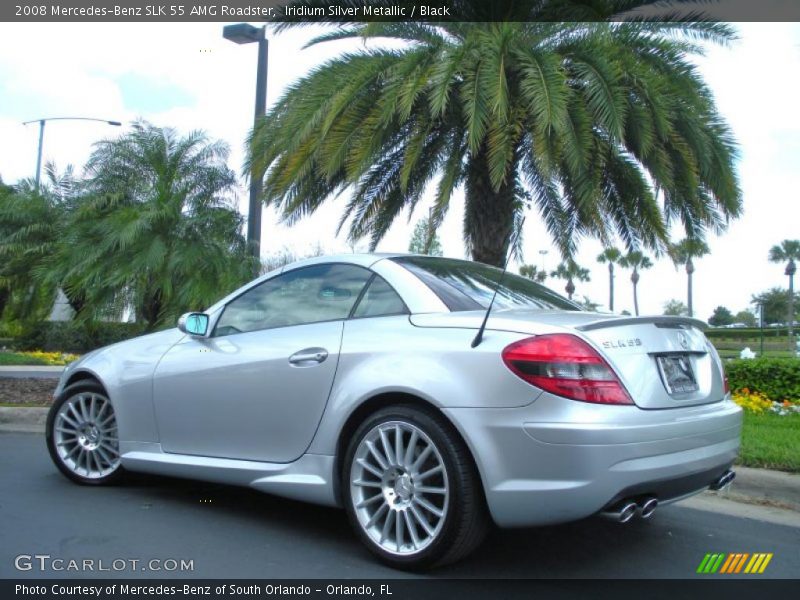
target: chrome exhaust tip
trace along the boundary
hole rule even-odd
[[[627,523],[636,515],[637,509],[637,505],[632,502],[624,502],[609,510],[600,513],[602,517],[621,523]]]
[[[651,497],[643,500],[639,505],[639,516],[643,519],[647,519],[651,517],[655,511],[658,505],[658,501],[655,497]]]
[[[630,502],[626,504],[621,508],[619,518],[619,523],[627,523],[635,516],[637,511],[637,507],[635,503]]]
[[[736,474],[733,470],[728,470],[714,482],[711,484],[710,489],[718,491],[730,485],[735,478]]]

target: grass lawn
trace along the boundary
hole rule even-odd
[[[738,463],[744,466],[766,468],[792,472],[800,472],[800,414],[781,416],[770,413],[757,414],[745,413],[741,447]]]
[[[21,365],[19,366],[36,365],[49,365],[48,361],[42,358],[34,357],[20,353],[10,352],[0,352],[0,366],[14,366]]]

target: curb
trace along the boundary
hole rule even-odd
[[[47,366],[43,365],[37,366],[26,366],[0,366],[0,378],[24,378],[47,379],[59,379],[65,366]]]
[[[800,475],[771,470],[734,466],[737,477],[727,489],[717,492],[707,492],[708,495],[741,503],[772,506],[800,512]],[[44,433],[49,408],[41,407],[27,407],[23,408],[7,407],[0,407],[0,432]]]
[[[0,407],[0,431],[9,432],[44,433],[49,408],[41,407],[28,407],[24,408],[8,407]]]
[[[740,502],[770,505],[788,509],[800,512],[800,474],[794,474],[777,471],[739,466],[733,466],[737,476],[733,483],[726,489],[713,493],[719,497]]]

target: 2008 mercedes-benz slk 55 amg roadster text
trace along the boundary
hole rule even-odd
[[[378,556],[392,565],[416,569],[457,560],[478,545],[491,521],[504,528],[568,522],[601,513],[621,521],[650,517],[657,505],[729,483],[739,443],[742,411],[731,401],[721,361],[701,330],[702,322],[680,317],[626,317],[588,312],[530,280],[476,262],[409,255],[350,255],[304,260],[260,277],[202,312],[182,316],[177,328],[143,336],[89,353],[64,369],[47,425],[47,443],[54,462],[68,478],[83,484],[111,483],[130,470],[234,484],[305,501],[344,507],[359,537]],[[494,305],[482,329],[495,290]]]

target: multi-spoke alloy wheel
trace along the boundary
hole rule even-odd
[[[356,430],[345,457],[342,481],[348,515],[365,543],[388,564],[403,568],[421,568],[453,561],[467,554],[481,541],[486,530],[487,519],[480,481],[468,451],[461,440],[444,419],[429,410],[401,405],[380,410],[369,418]]]
[[[390,421],[373,428],[361,441],[356,452],[351,471],[351,495],[358,520],[366,533],[387,552],[394,554],[410,554],[418,552],[430,544],[440,533],[448,507],[449,496],[448,481],[445,464],[439,451],[429,437],[418,427],[408,422]]]
[[[54,461],[61,471],[76,482],[83,483],[107,483],[120,471],[120,458],[116,416],[112,405],[100,387],[88,383],[72,386],[64,391],[53,406],[48,417],[47,434],[48,449]]]

